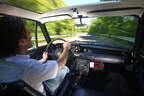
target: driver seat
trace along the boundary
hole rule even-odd
[[[18,80],[14,82],[8,82],[10,83],[6,82],[0,82],[0,96],[45,96],[45,95],[39,92],[30,86],[22,80]],[[70,84],[69,78],[70,74],[71,73],[67,74],[64,80],[60,86],[59,87],[56,93],[52,93],[52,92],[48,87],[44,86],[44,87],[46,91],[46,96],[63,96],[65,93]]]
[[[2,83],[1,81],[0,86],[0,96],[43,96],[45,95],[37,91],[23,81],[22,80],[18,80],[18,81],[7,83]]]
[[[0,96],[43,96],[45,95],[37,91],[25,82],[24,81],[19,79],[19,80],[14,81],[10,82],[5,82],[5,80],[2,80],[0,83]],[[18,76],[20,72],[21,74],[21,69],[19,72],[19,67],[14,64],[16,63],[8,62],[4,61],[6,60],[1,59],[0,62],[0,74],[1,72],[0,76],[1,78],[5,78],[5,76],[9,76],[10,78],[14,78],[13,76],[14,72],[18,72],[16,74],[18,74]],[[6,71],[9,70],[9,72]]]

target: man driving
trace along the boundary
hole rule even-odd
[[[46,61],[48,57],[48,53],[46,52],[43,53],[43,56],[41,60],[39,60],[31,59],[29,55],[27,55],[27,49],[31,47],[32,47],[32,43],[30,33],[28,28],[24,20],[21,18],[10,16],[6,16],[4,17],[0,17],[0,29],[2,32],[3,33],[0,38],[1,43],[0,52],[0,82],[11,82],[19,80],[23,80],[27,83],[32,87],[38,91],[42,93],[44,93],[44,90],[42,82],[45,81],[48,87],[54,92],[55,92],[58,87],[63,80],[65,76],[69,71],[69,69],[64,65],[67,63],[68,55],[71,45],[69,42],[64,42],[63,45],[63,51],[57,60],[50,60]]]

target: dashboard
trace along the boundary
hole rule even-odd
[[[80,66],[84,66],[83,65],[88,67],[89,68],[93,68],[97,70],[104,70],[104,65],[107,64],[126,64],[127,61],[128,63],[130,59],[129,52],[129,51],[125,49],[115,48],[106,46],[102,46],[90,44],[82,44],[72,43],[72,46],[69,54],[69,56],[70,54],[68,63],[70,63],[70,66],[76,65],[76,64]],[[50,51],[54,53],[48,53],[51,54],[56,54],[57,56],[58,57],[62,51],[62,43],[59,43],[55,45],[55,48],[52,48],[52,51]],[[32,54],[31,57],[35,59],[40,59],[44,50],[45,50],[46,46],[42,46],[44,47],[41,47],[36,50],[36,54]],[[85,63],[86,61],[87,63],[86,65]],[[82,61],[83,63],[81,63]]]
[[[77,78],[75,79],[80,79],[76,81],[80,81],[77,83],[81,85],[83,82],[88,76],[89,72],[92,72],[90,71],[94,70],[94,72],[100,72],[100,73],[108,70],[109,67],[114,66],[118,66],[118,67],[122,65],[129,64],[130,60],[129,51],[127,50],[115,48],[102,46],[98,46],[87,44],[72,44],[71,51],[71,55],[72,53],[73,58],[68,58],[72,60],[69,62],[73,62],[75,73],[77,74]],[[118,70],[116,69],[114,68],[114,70]]]
[[[114,48],[100,46],[96,46],[87,44],[83,44],[79,45],[80,44],[74,44],[76,45],[72,45],[71,51],[73,55],[77,58],[79,58],[89,60],[95,62],[111,63],[112,64],[124,64],[126,59],[127,61],[128,59],[128,51],[126,50],[122,50]]]

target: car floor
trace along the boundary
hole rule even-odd
[[[80,88],[76,89],[73,96],[104,96],[104,87],[105,81],[104,76],[104,72],[101,71],[97,72],[95,71],[97,70],[90,70],[90,71],[87,78],[85,82]]]
[[[87,78],[84,84],[80,88],[76,89],[73,96],[128,96],[128,85],[124,78],[120,73],[116,73],[110,72],[108,73],[104,71],[99,71],[92,69],[89,73]]]

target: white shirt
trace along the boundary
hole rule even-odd
[[[43,64],[39,61],[34,59],[30,59],[30,56],[28,55],[17,55],[15,56],[6,58],[5,61],[7,61],[7,64],[0,63],[0,81],[3,82],[8,82],[15,81],[21,79],[25,81],[27,83],[32,87],[38,91],[43,93],[44,92],[44,88],[43,87],[42,82],[49,79],[55,78],[57,73],[58,68],[58,64],[57,62],[53,60],[47,61],[47,62]],[[9,63],[12,62],[14,63]]]

